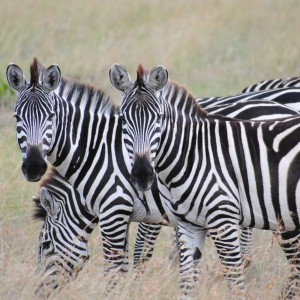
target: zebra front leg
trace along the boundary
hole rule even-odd
[[[244,290],[244,282],[243,267],[241,255],[240,244],[238,229],[238,225],[233,223],[229,221],[224,222],[220,219],[218,223],[223,225],[213,228],[209,228],[209,233],[213,240],[217,250],[221,263],[225,267],[224,272],[225,277],[228,281],[230,289],[233,293],[235,299],[245,299]]]
[[[143,222],[139,223],[136,241],[135,245],[134,256],[134,266],[137,267],[145,262],[150,261],[148,260],[152,257],[155,244],[160,232],[162,225],[158,224],[152,224],[142,223]]]
[[[290,271],[291,273],[286,282],[282,290],[281,297],[283,299],[293,299],[296,295],[300,296],[300,248],[299,250],[300,244],[300,233],[299,229],[294,231],[278,233],[274,231],[274,235],[275,235],[279,244],[283,250],[288,261],[290,266]]]
[[[251,263],[252,258],[251,253],[252,243],[253,229],[248,227],[241,227],[241,233],[240,237],[241,251],[244,268],[248,267]]]
[[[177,232],[179,253],[180,255],[179,261],[180,265],[180,284],[181,294],[180,299],[191,299],[195,297],[195,283],[199,278],[200,264],[207,231],[200,227],[182,221],[178,221],[178,227]]]
[[[100,228],[102,236],[104,256],[105,261],[104,264],[104,273],[107,279],[107,287],[106,289],[107,293],[111,292],[119,280],[120,275],[128,271],[128,259],[127,244],[129,228],[129,216],[115,216],[110,219],[103,218],[105,219],[100,220]]]

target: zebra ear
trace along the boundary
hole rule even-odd
[[[7,79],[7,81],[11,88],[18,92],[26,85],[26,82],[24,74],[22,70],[18,66],[14,64],[9,64],[11,65],[8,65],[6,73]]]
[[[53,198],[49,192],[45,187],[41,187],[40,192],[40,200],[41,204],[45,209],[49,215],[54,216],[56,216],[58,212],[59,208],[58,204],[55,202]]]
[[[109,76],[112,86],[121,91],[124,92],[129,89],[132,85],[133,84],[131,80],[130,76],[126,68],[121,65],[117,64],[113,64],[109,72]]]
[[[61,73],[59,67],[56,65],[52,65],[44,71],[42,78],[42,86],[46,88],[48,91],[52,91],[56,89],[60,82],[61,77]]]
[[[149,79],[148,83],[150,88],[156,91],[160,90],[165,87],[168,81],[168,73],[166,69],[161,65],[159,65],[155,67],[150,71]]]

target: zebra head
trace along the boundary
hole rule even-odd
[[[39,237],[39,246],[37,270],[38,274],[41,274],[42,278],[41,282],[37,288],[36,293],[39,296],[46,296],[61,288],[68,282],[77,276],[78,272],[82,269],[85,263],[89,258],[88,238],[98,221],[97,217],[89,214],[81,203],[79,194],[72,186],[57,181],[51,188],[40,187],[40,198],[34,199],[37,208],[33,217],[44,221]]]
[[[110,78],[112,85],[123,93],[122,102],[120,109],[120,115],[122,119],[123,137],[131,162],[132,169],[131,172],[131,177],[134,183],[139,190],[144,191],[150,189],[155,177],[154,168],[154,161],[160,141],[160,135],[162,123],[163,109],[163,102],[160,91],[164,88],[168,81],[168,74],[166,70],[163,66],[158,66],[154,68],[149,72],[145,71],[140,64],[137,71],[137,79],[135,82],[131,81],[130,77],[126,69],[122,65],[115,64],[111,67],[110,74]]]
[[[55,65],[51,66],[43,72],[35,58],[30,68],[31,76],[30,84],[26,82],[23,71],[16,64],[10,64],[7,69],[7,80],[11,88],[17,92],[17,100],[14,113],[17,122],[16,131],[18,144],[22,153],[23,162],[22,171],[27,181],[38,181],[47,170],[46,155],[51,148],[54,141],[55,129],[54,99],[53,92],[57,87],[61,79],[60,69]]]

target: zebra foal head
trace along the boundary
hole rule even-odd
[[[158,66],[154,68],[149,72],[145,71],[140,64],[137,71],[137,79],[134,83],[130,78],[129,74],[123,66],[114,63],[110,70],[110,78],[112,85],[123,93],[122,98],[122,103],[120,109],[120,115],[122,119],[123,137],[131,162],[132,167],[131,174],[131,178],[138,189],[143,191],[150,189],[155,177],[154,168],[154,160],[160,141],[160,133],[162,124],[163,108],[163,103],[160,91],[164,88],[168,81],[168,74],[166,70],[163,66]]]
[[[79,192],[61,177],[55,177],[50,184],[48,183],[41,187],[39,198],[34,199],[36,207],[34,218],[43,220],[43,225],[39,237],[39,247],[38,254],[37,273],[41,275],[42,279],[36,290],[36,296],[47,297],[52,293],[61,289],[67,282],[76,277],[78,273],[83,267],[85,263],[89,258],[88,238],[98,222],[97,218],[86,211],[85,207],[81,204]]]
[[[31,76],[30,83],[26,82],[24,74],[20,67],[14,64],[10,64],[7,68],[7,80],[11,88],[17,92],[17,100],[14,113],[17,123],[17,139],[22,155],[23,160],[22,171],[27,181],[38,181],[47,170],[46,155],[51,148],[55,131],[55,118],[54,109],[53,92],[59,84],[61,76],[59,67],[55,65],[51,66],[43,72],[41,67],[35,58],[30,68]]]

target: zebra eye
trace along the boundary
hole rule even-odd
[[[51,113],[48,118],[50,120],[52,120],[55,115],[54,113]]]
[[[21,117],[17,114],[14,114],[14,117],[18,123],[19,122],[21,121]]]
[[[120,119],[121,119],[123,125],[127,124],[126,123],[126,121],[123,115],[120,115]]]
[[[157,119],[157,123],[159,124],[161,122],[162,116],[163,115],[159,115]]]
[[[49,240],[45,241],[44,240],[41,244],[44,250],[45,249],[46,249],[50,247],[51,241]]]

